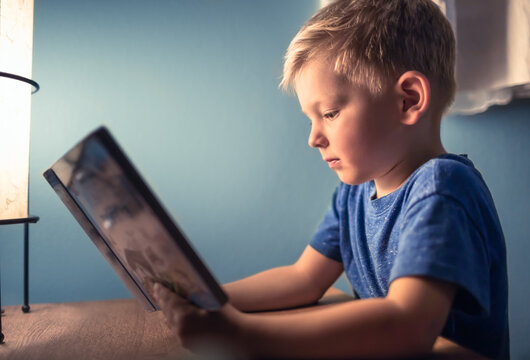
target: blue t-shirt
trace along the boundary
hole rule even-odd
[[[345,273],[357,295],[361,298],[386,297],[391,281],[399,277],[419,275],[432,277],[459,285],[457,293],[441,335],[488,358],[509,359],[508,298],[508,287],[505,242],[501,227],[491,195],[482,177],[467,157],[450,154],[444,154],[428,161],[417,169],[400,188],[383,197],[374,200],[376,189],[373,181],[355,186],[341,183],[334,194],[332,206],[321,223],[310,245],[325,256],[343,263]]]

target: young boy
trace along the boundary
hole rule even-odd
[[[208,312],[197,308],[160,286],[156,286],[155,293],[170,326],[177,332],[185,347],[192,347],[203,338],[227,340],[250,356],[292,358],[333,358],[412,357],[426,355],[449,344],[465,355],[498,359],[509,359],[506,255],[503,234],[491,196],[480,174],[466,157],[446,153],[440,139],[440,119],[454,97],[455,41],[450,25],[438,8],[429,0],[339,0],[322,9],[309,20],[292,41],[286,55],[282,87],[294,88],[302,109],[312,123],[308,144],[317,149],[342,182],[334,194],[331,207],[310,244],[295,264],[270,270],[224,286],[231,302],[218,312]],[[265,316],[243,312],[284,308],[315,303],[344,271],[360,300],[309,311]]]

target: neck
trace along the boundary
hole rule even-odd
[[[413,172],[426,162],[433,158],[446,153],[441,141],[438,131],[436,136],[422,137],[429,140],[423,141],[419,147],[417,142],[413,142],[415,146],[407,150],[394,163],[388,171],[382,175],[374,179],[377,191],[376,198],[385,196],[396,190],[404,184]]]

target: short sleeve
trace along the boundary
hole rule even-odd
[[[428,276],[453,283],[459,286],[453,307],[470,315],[489,315],[490,303],[490,273],[487,249],[482,237],[462,204],[449,196],[439,195],[431,195],[415,203],[406,211],[399,238],[398,253],[391,271],[390,282],[399,277],[419,275]]]
[[[337,189],[334,194],[331,207],[327,212],[323,220],[320,224],[310,244],[310,246],[323,255],[341,263],[342,261],[340,246],[340,222],[338,208],[338,194],[339,190]]]

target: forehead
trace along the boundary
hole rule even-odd
[[[301,68],[295,79],[294,87],[303,112],[323,102],[330,101],[352,96],[354,93],[358,93],[360,89],[355,86],[344,76],[334,71],[333,64],[327,60],[316,59],[308,62]]]

